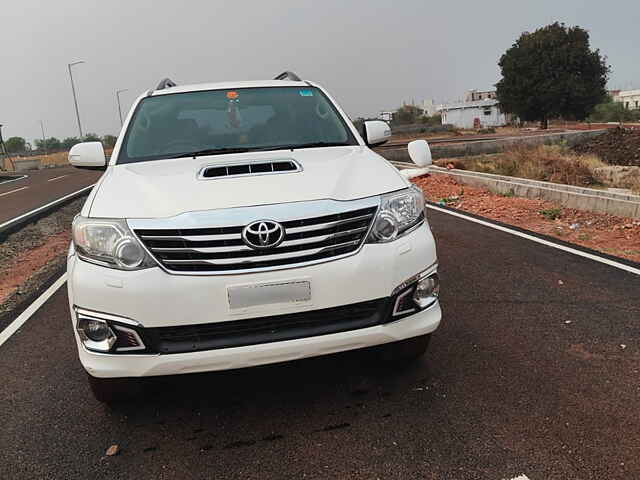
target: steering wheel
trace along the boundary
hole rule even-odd
[[[320,102],[318,102],[315,109],[316,111],[317,116],[324,120],[327,118],[330,112],[328,107],[325,105],[322,109]],[[320,111],[324,109],[324,112]]]

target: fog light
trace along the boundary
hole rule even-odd
[[[108,339],[111,332],[106,322],[99,320],[91,319],[84,321],[83,330],[86,336],[91,340],[96,342],[100,342]]]
[[[108,352],[112,347],[116,340],[116,336],[105,320],[93,318],[77,313],[77,329],[80,339],[85,347],[90,350],[102,352]]]
[[[437,273],[434,273],[419,280],[414,291],[413,298],[414,302],[421,308],[425,308],[433,303],[437,300],[439,293],[439,277]]]

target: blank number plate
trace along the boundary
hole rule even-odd
[[[292,281],[292,282],[231,286],[227,288],[228,299],[230,309],[234,310],[262,306],[280,304],[288,304],[304,302],[309,302],[311,299],[311,286],[309,281]]]

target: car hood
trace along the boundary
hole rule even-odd
[[[185,212],[323,199],[349,200],[371,196],[404,188],[409,184],[389,162],[366,147],[356,146],[306,149],[301,150],[209,156],[151,161],[111,166],[105,173],[95,193],[89,212],[90,217],[113,218],[152,218],[171,217]],[[198,178],[198,174],[203,167],[231,163],[294,160],[302,167],[302,171],[205,179]]]

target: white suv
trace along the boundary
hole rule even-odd
[[[286,72],[274,80],[177,86],[168,79],[136,100],[108,163],[100,142],[77,144],[69,154],[70,162],[77,167],[106,169],[73,224],[73,240],[68,259],[68,294],[79,357],[96,398],[107,402],[119,398],[132,378],[242,368],[391,343],[386,349],[405,359],[425,352],[430,334],[440,323],[436,248],[424,211],[424,197],[389,162],[368,148],[385,142],[391,134],[386,122],[364,122],[362,136],[324,88]],[[419,140],[408,145],[413,162],[425,167],[432,161],[427,143]]]

